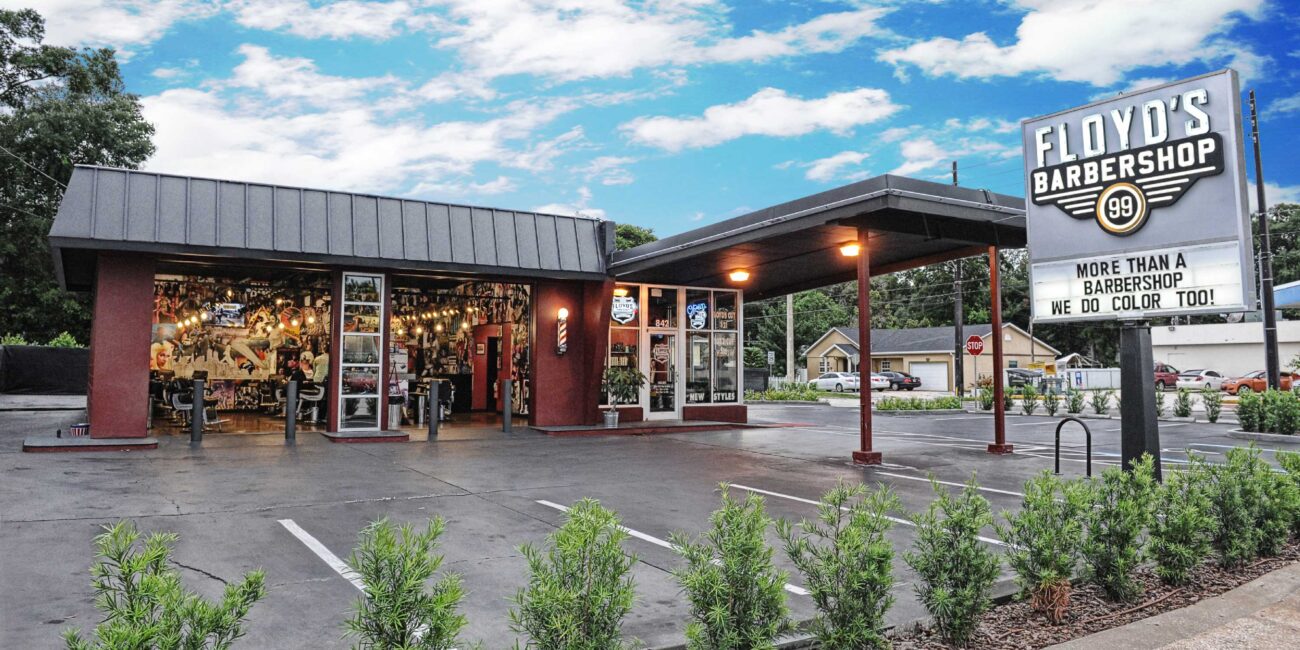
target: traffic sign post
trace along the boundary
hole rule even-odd
[[[979,380],[978,369],[978,358],[982,353],[984,349],[983,339],[977,335],[970,335],[965,342],[965,349],[973,358],[973,368],[977,389]]]

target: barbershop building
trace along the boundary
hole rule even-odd
[[[449,426],[490,424],[509,405],[515,421],[541,427],[597,425],[608,405],[600,381],[607,367],[635,367],[648,379],[636,397],[616,406],[623,422],[662,420],[743,423],[747,419],[742,387],[745,299],[774,296],[854,278],[857,264],[845,244],[858,242],[862,219],[872,216],[901,226],[867,239],[873,271],[886,272],[974,254],[1021,212],[1019,199],[887,175],[786,203],[626,251],[615,251],[613,221],[331,191],[96,167],[76,168],[49,235],[56,270],[63,287],[93,294],[87,441],[104,445],[182,432],[199,411],[212,434],[278,432],[291,408],[301,431],[317,431],[336,440],[399,439],[426,428],[430,411],[443,413]],[[297,402],[285,398],[289,379],[301,385]],[[439,405],[431,410],[426,401],[436,383]],[[962,228],[979,230],[978,236],[960,239]],[[204,395],[193,395],[197,379],[203,380]],[[946,227],[943,238],[925,234]]]

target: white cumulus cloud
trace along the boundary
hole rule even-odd
[[[865,152],[850,151],[841,152],[831,156],[812,161],[803,165],[806,169],[805,177],[810,180],[821,182],[840,180],[858,181],[868,177],[869,172],[859,167],[870,155]]]
[[[984,32],[971,33],[960,40],[942,37],[919,41],[902,48],[889,49],[881,53],[879,59],[894,65],[904,74],[909,65],[935,76],[950,75],[962,78],[985,78],[1029,74],[1108,87],[1123,80],[1126,73],[1137,68],[1187,64],[1196,61],[1231,62],[1248,74],[1263,61],[1258,55],[1223,36],[1242,17],[1260,19],[1267,0],[1016,0],[1010,4],[1025,13],[1013,42],[1002,46]]]
[[[310,3],[305,0],[234,0],[226,4],[226,8],[234,13],[235,19],[240,25],[251,28],[272,31],[284,31],[297,36],[316,39],[320,38],[341,39],[355,37],[383,39],[397,35],[407,23],[421,24],[423,20],[418,17],[416,4],[400,0],[385,2],[347,0],[322,4]]]
[[[127,59],[134,49],[154,42],[170,29],[173,24],[182,20],[203,18],[212,15],[217,9],[212,3],[197,0],[0,0],[0,8],[7,9],[33,8],[39,11],[46,21],[46,44],[65,46],[110,47],[120,49]]]
[[[658,116],[640,117],[622,125],[621,129],[635,142],[670,151],[712,146],[749,135],[788,137],[804,135],[816,131],[828,131],[838,134],[847,134],[855,127],[887,118],[901,108],[892,102],[887,92],[881,89],[865,88],[829,94],[822,98],[802,99],[775,88],[764,88],[741,102],[711,106],[698,117],[678,117]]]

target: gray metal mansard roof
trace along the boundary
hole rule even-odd
[[[68,289],[88,288],[93,277],[96,251],[107,250],[198,257],[295,262],[393,270],[406,269],[439,272],[570,279],[602,279],[607,277],[606,265],[613,238],[613,223],[587,218],[457,205],[343,192],[162,174],[78,165],[72,176],[49,235],[57,274]]]

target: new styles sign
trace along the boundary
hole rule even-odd
[[[1033,317],[1036,322],[1129,319],[1186,314],[1246,311],[1253,302],[1253,279],[1241,134],[1240,96],[1235,72],[1226,70],[1022,122],[1025,151],[1028,241],[1030,250]]]

